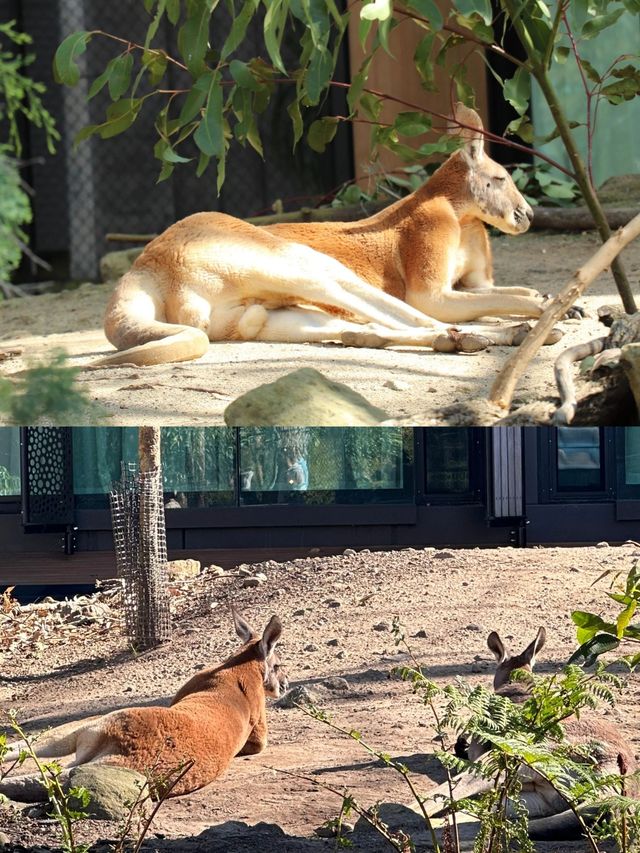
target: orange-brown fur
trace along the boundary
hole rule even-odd
[[[234,613],[237,629],[246,644],[223,664],[197,673],[181,687],[168,707],[161,706],[130,708],[114,712],[71,728],[68,724],[49,734],[35,749],[39,756],[61,756],[75,750],[76,760],[71,766],[92,762],[135,770],[149,777],[153,794],[162,788],[162,780],[174,778],[181,767],[194,763],[170,792],[172,797],[196,790],[212,782],[224,772],[235,756],[258,753],[267,745],[266,692],[277,696],[287,680],[278,674],[280,665],[274,650],[281,628],[274,616],[262,637],[258,636]],[[19,794],[22,787],[28,788],[26,777],[10,777],[0,783],[0,793]],[[14,760],[21,748],[19,743],[11,750],[5,761]]]
[[[491,254],[485,222],[513,235],[527,230],[533,212],[503,167],[484,154],[482,124],[475,112],[458,104],[455,120],[467,126],[464,148],[454,153],[421,189],[368,219],[352,223],[284,223],[260,228],[221,213],[197,213],[177,223],[151,242],[116,286],[105,315],[105,334],[120,352],[103,359],[102,364],[129,362],[144,364],[195,358],[204,353],[210,340],[251,340],[307,342],[336,340],[357,345],[391,345],[401,343],[439,347],[439,336],[450,336],[441,347],[449,351],[451,340],[460,341],[445,324],[466,323],[487,315],[538,317],[544,308],[541,295],[526,287],[494,287]],[[494,326],[488,337],[498,343],[514,344],[518,335],[514,329]]]

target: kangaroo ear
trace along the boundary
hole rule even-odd
[[[259,644],[259,648],[261,657],[266,660],[271,654],[280,638],[282,631],[282,624],[277,616],[273,616],[266,627]]]
[[[242,641],[245,644],[256,638],[256,632],[251,627],[233,607],[231,608],[235,629],[237,634]]]
[[[453,115],[448,124],[448,133],[458,136],[466,142],[463,150],[470,160],[476,162],[482,159],[484,155],[484,147],[483,122],[476,111],[458,102],[454,109]]]
[[[533,667],[536,656],[545,644],[546,640],[546,631],[544,627],[540,627],[538,631],[535,639],[524,651],[521,656],[526,663]]]
[[[499,663],[502,663],[507,657],[506,651],[503,643],[497,632],[492,631],[487,638],[487,643],[488,647],[493,653]]]

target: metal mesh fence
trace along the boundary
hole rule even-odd
[[[122,479],[110,491],[110,501],[117,573],[124,581],[125,630],[137,649],[151,648],[170,638],[171,632],[167,569],[167,552],[162,482],[162,474],[159,469],[148,473],[135,472],[132,468],[123,466]]]

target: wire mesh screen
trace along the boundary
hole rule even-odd
[[[123,466],[122,480],[114,485],[110,494],[110,501],[117,572],[124,582],[125,628],[128,636],[137,648],[151,648],[170,638],[171,632],[167,569],[167,553],[162,481],[162,474],[159,469],[146,473],[137,472]]]

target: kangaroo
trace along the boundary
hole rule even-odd
[[[240,615],[233,611],[235,629],[243,644],[242,648],[221,664],[197,673],[179,689],[169,706],[128,708],[55,729],[35,747],[36,754],[43,758],[55,758],[75,753],[75,759],[68,768],[91,762],[128,768],[160,780],[188,762],[194,763],[170,792],[170,796],[186,794],[208,785],[222,774],[235,756],[260,753],[267,745],[266,696],[278,697],[287,687],[287,679],[275,648],[283,630],[279,618],[273,616],[260,637]],[[45,793],[37,775],[6,777],[0,781],[0,793],[15,799],[31,801],[46,799]],[[24,747],[24,741],[11,744],[4,763],[15,763]],[[150,778],[151,793],[158,795]]]
[[[95,362],[95,366],[128,363],[146,365],[195,359],[205,354],[211,341],[338,342],[353,346],[383,347],[401,344],[430,347],[443,351],[480,349],[490,344],[519,345],[528,326],[470,326],[461,333],[447,325],[465,323],[487,315],[538,318],[546,301],[537,291],[524,287],[496,287],[493,280],[491,250],[485,223],[511,235],[528,231],[534,213],[505,169],[485,154],[482,121],[475,111],[458,103],[453,116],[465,145],[451,155],[422,188],[373,216],[357,222],[279,224],[259,227],[222,213],[202,211],[177,222],[149,244],[118,283],[106,310],[104,333],[118,351]],[[554,330],[547,343],[558,341],[561,332]]]
[[[529,814],[529,836],[536,840],[554,840],[580,837],[582,830],[580,824],[564,798],[541,776],[528,768],[523,768],[521,774],[521,797]],[[582,712],[580,718],[572,718],[563,722],[566,739],[575,746],[588,747],[594,763],[603,776],[619,775],[623,766],[625,775],[634,773],[638,768],[632,746],[612,723],[598,719],[590,713]],[[517,682],[510,682],[511,674],[517,669],[532,671],[536,657],[546,642],[546,631],[542,626],[533,641],[519,654],[510,656],[497,632],[491,631],[486,642],[498,662],[493,682],[494,692],[523,704],[529,697],[527,686]],[[457,800],[480,794],[492,787],[493,781],[463,773],[454,779],[454,794]],[[433,799],[450,796],[448,782],[429,792],[429,812],[434,815],[442,811],[442,803]],[[476,762],[490,747],[472,739],[467,746],[468,759]],[[640,796],[640,789],[637,779],[629,779],[626,789],[629,796]],[[455,749],[461,754],[460,740]]]

